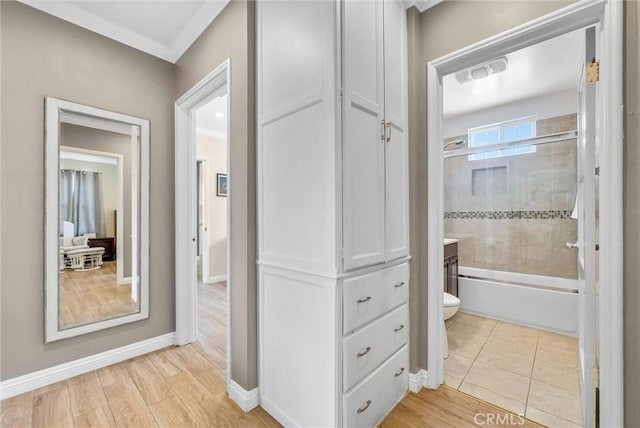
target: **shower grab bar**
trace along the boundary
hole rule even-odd
[[[443,159],[454,157],[488,152],[518,147],[552,143],[577,139],[578,135],[577,131],[572,131],[550,134],[508,142],[496,144],[458,149],[443,151]]]

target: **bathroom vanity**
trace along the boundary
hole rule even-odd
[[[458,246],[459,240],[446,238],[443,240],[444,246],[444,291],[452,295],[458,296]]]

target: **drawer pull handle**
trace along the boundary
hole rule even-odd
[[[404,286],[405,284],[405,282],[399,282],[395,284],[394,287],[394,288],[398,288]]]
[[[365,297],[367,298],[357,300],[357,303],[363,303],[367,302],[373,298],[370,296]]]
[[[368,409],[371,403],[371,400],[367,400],[364,406],[357,409],[357,413],[359,414],[362,413]]]
[[[394,331],[395,332],[401,331],[405,326],[406,325],[402,324],[400,326],[395,328]]]
[[[399,377],[404,372],[405,368],[403,366],[399,371],[394,374],[394,377]]]
[[[357,353],[357,357],[359,358],[365,356],[371,349],[371,347],[367,347],[365,351],[363,352],[361,352]]]

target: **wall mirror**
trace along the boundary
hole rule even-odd
[[[149,121],[54,98],[46,98],[45,138],[46,188],[45,253],[46,276],[45,281],[46,343],[146,318],[149,314],[149,286],[148,257]]]

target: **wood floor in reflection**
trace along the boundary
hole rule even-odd
[[[60,306],[59,321],[61,329],[87,324],[137,312],[138,304],[131,299],[131,284],[117,284],[116,275],[117,261],[104,262],[100,269],[85,271],[75,271],[71,269],[66,269],[60,273]]]
[[[192,427],[280,427],[278,423],[259,406],[246,414],[225,393],[226,341],[226,287],[224,283],[212,284],[199,284],[199,340],[195,343],[180,347],[170,347],[107,367],[5,400],[0,403],[0,427]],[[538,425],[456,390],[443,386],[437,390],[421,390],[418,394],[410,393],[398,404],[381,424],[382,428],[503,426],[501,427],[534,427]]]

